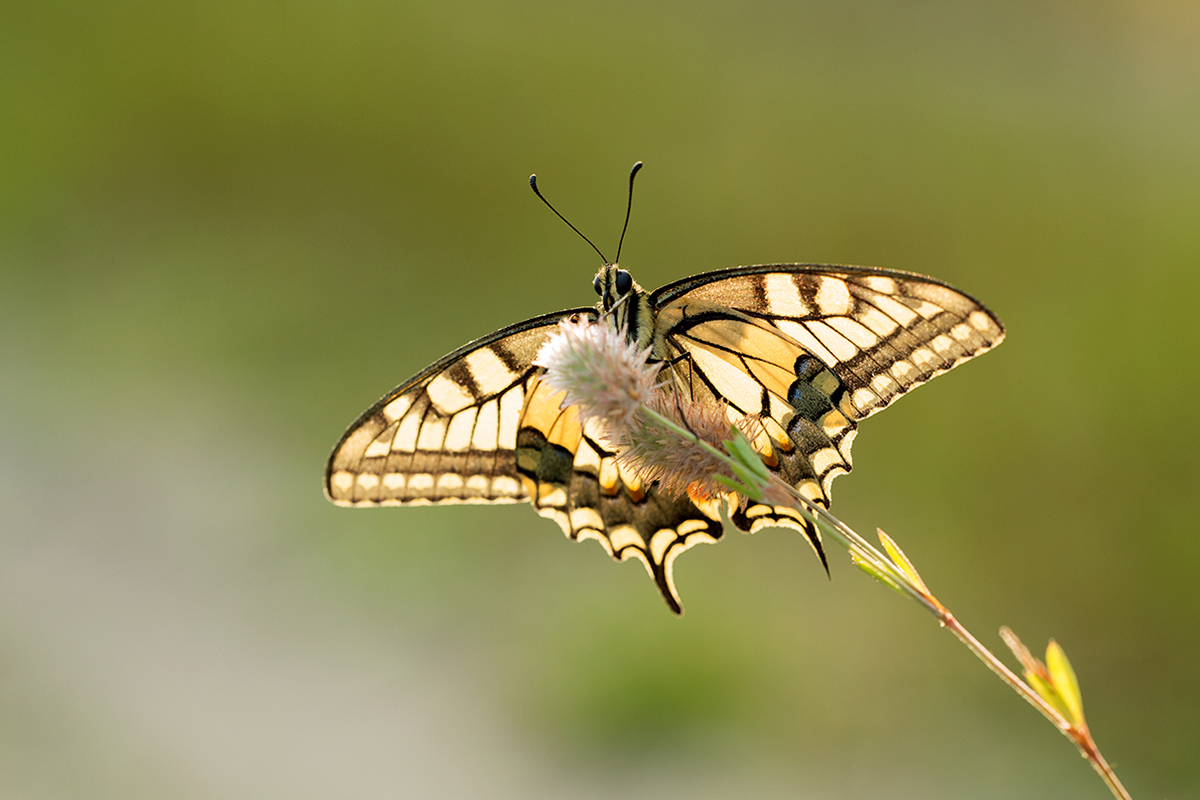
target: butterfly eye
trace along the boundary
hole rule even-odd
[[[601,277],[602,276],[598,275],[594,278],[593,285],[595,291],[599,296],[603,291]]]
[[[632,289],[633,281],[632,277],[629,272],[622,270],[617,270],[615,281],[615,286],[618,294],[625,295]]]

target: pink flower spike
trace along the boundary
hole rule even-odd
[[[729,495],[729,488],[715,478],[733,478],[733,472],[719,454],[703,447],[696,439],[720,451],[732,432],[724,403],[698,404],[661,387],[658,376],[660,364],[650,362],[650,351],[631,344],[622,333],[603,323],[575,323],[563,320],[559,331],[544,344],[533,364],[546,368],[543,380],[551,388],[565,393],[563,406],[575,405],[583,422],[595,418],[603,424],[605,444],[617,451],[617,461],[646,484],[657,482],[663,491],[677,497],[690,495],[697,499],[712,499]]]
[[[637,415],[640,407],[650,404],[656,395],[659,365],[649,363],[650,349],[640,349],[627,341],[624,335],[605,324],[562,320],[558,334],[551,337],[542,347],[533,363],[546,369],[543,381],[555,390],[565,392],[564,405],[577,405],[583,422],[598,417],[610,431],[628,427]]]

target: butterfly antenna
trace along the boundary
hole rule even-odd
[[[548,206],[553,213],[554,213],[596,251],[600,256],[606,265],[610,263],[604,255],[595,244],[572,224],[543,196],[538,188],[536,180],[536,174],[532,174],[529,179],[530,186],[539,199]]]
[[[629,178],[629,187],[627,207],[627,213],[619,242],[617,254],[615,263],[619,263],[620,257],[620,253],[624,237],[628,227],[631,211],[634,182],[636,175],[643,166],[643,162],[639,161],[632,166]]]

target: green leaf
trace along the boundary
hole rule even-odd
[[[1055,693],[1050,685],[1044,681],[1034,672],[1028,670],[1024,670],[1023,675],[1026,681],[1041,698],[1052,705],[1055,705]]]
[[[905,593],[902,588],[889,576],[880,570],[871,562],[861,558],[851,551],[851,560],[854,565],[883,584],[904,595]]]
[[[877,527],[877,534],[883,546],[891,559],[900,569],[924,594],[928,595],[929,591],[915,568],[903,552],[890,537]]]
[[[740,479],[747,484],[755,487],[760,490],[764,482],[760,480],[756,472],[748,468],[738,461],[734,461],[730,466],[735,475]]]
[[[724,445],[736,464],[743,466],[763,483],[770,479],[770,474],[762,460],[762,456],[755,450],[747,437],[735,426],[732,430],[732,437],[724,441]]]
[[[1076,676],[1063,649],[1052,639],[1049,643],[1046,654],[1046,665],[1052,684],[1068,710],[1067,718],[1075,724],[1082,724],[1084,720],[1081,695]]]
[[[1061,715],[1070,722],[1071,713],[1052,684],[1046,682],[1036,673],[1026,670],[1024,676],[1029,686]]]
[[[736,480],[720,475],[714,475],[713,479],[730,490],[756,501],[761,500],[761,495],[756,487],[742,483]]]

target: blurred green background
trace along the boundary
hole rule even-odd
[[[595,544],[573,544],[526,506],[346,511],[324,502],[319,488],[325,457],[345,425],[386,390],[463,342],[534,314],[591,303],[596,257],[528,192],[528,174],[601,248],[616,249],[629,165],[646,160],[622,262],[648,287],[721,266],[779,261],[855,262],[930,273],[978,295],[1008,323],[1008,342],[863,425],[854,475],[837,482],[834,510],[865,534],[880,525],[901,542],[940,597],[990,646],[1005,623],[1039,651],[1055,636],[1076,664],[1095,737],[1137,798],[1200,795],[1200,536],[1200,362],[1195,349],[1200,283],[1200,7],[1188,2],[536,2],[8,2],[0,11],[0,791],[11,798],[612,798],[1107,797],[1103,786],[1069,744],[918,609],[855,571],[835,550],[830,582],[797,534],[773,530],[693,550],[676,564],[686,617],[672,618],[638,564],[612,564]]]

